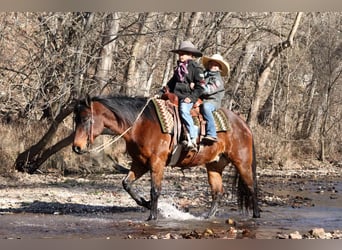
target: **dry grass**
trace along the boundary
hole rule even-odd
[[[5,175],[14,170],[14,163],[18,154],[24,149],[24,142],[21,137],[20,134],[22,134],[22,130],[17,126],[0,124],[0,133],[2,136],[1,144],[0,149],[0,163],[1,161],[0,169],[0,173],[1,175]]]
[[[254,129],[255,143],[258,165],[260,167],[266,166],[270,166],[274,167],[286,165],[286,162],[298,162],[309,159],[316,159],[317,145],[311,140],[302,140],[298,141],[294,140],[290,140],[273,133],[268,129],[261,127],[257,127],[259,128]]]
[[[44,172],[57,172],[63,175],[65,174],[84,173],[82,174],[96,173],[111,172],[115,171],[114,164],[126,165],[129,159],[125,153],[125,144],[123,141],[119,141],[99,153],[94,153],[82,155],[77,155],[71,150],[71,145],[64,148],[51,157],[38,168]],[[0,124],[0,132],[2,136],[0,151],[0,159],[1,163],[0,168],[0,175],[5,176],[13,174],[15,161],[19,154],[38,142],[50,127],[46,122],[32,122],[29,124]],[[67,119],[66,123],[61,123],[53,139],[46,147],[53,145],[71,133],[72,122]],[[105,136],[97,138],[95,146],[101,144],[107,138]]]

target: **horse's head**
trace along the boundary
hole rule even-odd
[[[89,96],[80,102],[75,106],[74,113],[75,132],[73,145],[72,147],[74,151],[79,154],[87,152],[86,149],[90,144],[92,144],[96,137],[102,134],[118,135],[121,137],[129,137],[131,136],[129,132],[137,120],[139,120],[143,115],[144,110],[146,109],[149,103],[146,98],[135,98],[123,96],[95,96],[91,98]],[[146,115],[146,119],[150,120],[154,117]],[[157,124],[159,126],[158,121]]]
[[[98,109],[95,102],[94,103],[88,95],[84,100],[79,101],[76,105],[74,109],[74,114],[75,134],[72,149],[73,147],[73,151],[79,154],[85,153],[88,146],[93,143],[95,138],[100,135],[103,130],[103,123],[101,119],[98,114]]]

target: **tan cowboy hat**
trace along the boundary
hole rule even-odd
[[[202,56],[202,52],[197,49],[190,41],[182,41],[178,49],[171,50],[171,52],[177,53],[180,52],[190,52],[193,56],[197,57],[201,57]]]
[[[214,61],[220,64],[221,66],[221,74],[222,76],[226,76],[228,73],[230,69],[229,65],[228,63],[224,61],[223,57],[219,54],[215,54],[210,57],[203,56],[202,59],[202,63],[205,68],[208,69],[208,65],[209,61]]]

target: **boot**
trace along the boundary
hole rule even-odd
[[[187,148],[189,151],[196,152],[198,151],[197,146],[197,144],[196,139],[191,139],[193,140],[188,141]]]
[[[204,137],[203,140],[211,142],[217,142],[217,138],[212,136],[207,135],[207,136]]]

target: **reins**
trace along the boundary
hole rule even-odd
[[[133,124],[122,133],[119,135],[100,145],[92,149],[88,150],[89,153],[94,152],[98,153],[99,152],[103,150],[107,147],[114,143],[124,136],[133,126],[138,119],[139,119],[146,108],[151,100],[153,99],[153,97],[149,97],[151,98],[147,99],[146,103],[142,109],[139,113],[137,117],[134,121]],[[92,131],[93,133],[93,123],[92,121],[91,128],[90,136],[93,136]],[[91,116],[93,120],[93,115],[92,104],[91,102]]]

